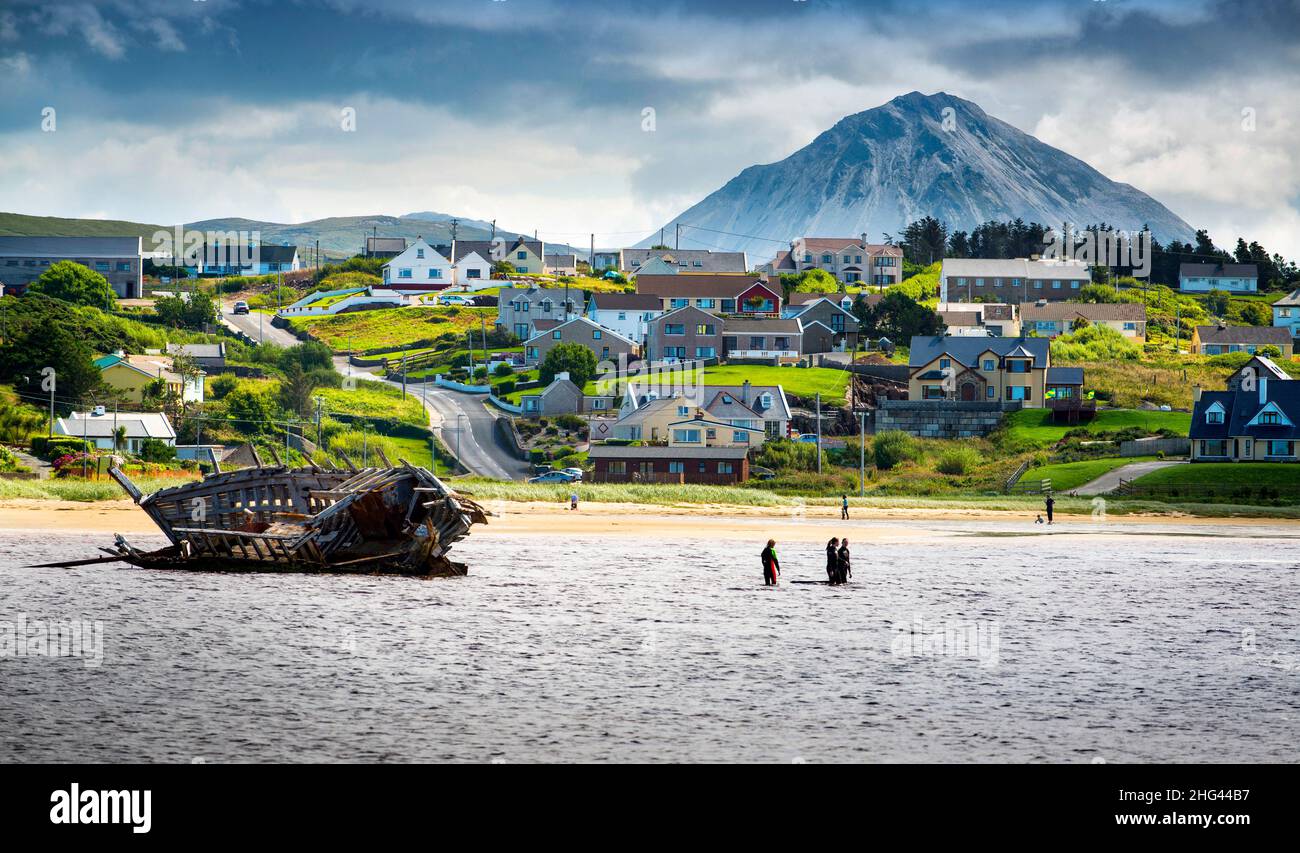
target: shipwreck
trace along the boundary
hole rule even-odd
[[[316,466],[292,468],[282,464],[274,450],[275,464],[266,466],[253,448],[254,466],[224,473],[218,465],[200,481],[145,494],[116,466],[109,473],[153,520],[171,544],[155,551],[140,551],[119,534],[113,549],[100,548],[109,556],[50,565],[65,566],[120,561],[147,568],[240,572],[371,573],[436,577],[465,575],[467,565],[449,560],[448,551],[478,523],[486,523],[486,513],[478,504],[446,485],[429,470],[405,462],[395,467],[380,453],[384,467],[358,467],[342,453],[347,469]]]

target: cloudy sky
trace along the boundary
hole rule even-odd
[[[156,223],[234,216],[290,223],[329,216],[436,210],[583,244],[593,230],[600,245],[631,243],[715,189],[748,165],[782,159],[842,118],[913,90],[950,92],[1152,195],[1224,246],[1243,236],[1296,259],[1300,249],[1300,0],[1245,2],[1059,0],[959,2],[812,0],[350,0],[282,2],[239,0],[5,0],[0,5],[0,210],[31,214],[126,219]]]

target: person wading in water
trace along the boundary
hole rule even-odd
[[[837,565],[838,583],[846,583],[848,578],[852,576],[851,569],[851,563],[848,538],[846,538],[841,541],[837,556]]]
[[[763,568],[764,582],[765,585],[776,585],[780,572],[780,567],[775,548],[775,540],[768,540],[767,545],[760,555]]]
[[[828,543],[826,547],[826,552],[827,558],[826,569],[828,577],[828,583],[833,585],[837,583],[838,573],[838,538],[832,538]]]
[[[1055,503],[1054,499],[1050,493],[1046,496],[1045,505],[1047,517],[1047,524],[1053,524],[1054,503]]]

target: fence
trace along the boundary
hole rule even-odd
[[[1019,495],[1044,495],[1052,493],[1052,480],[1049,478],[1020,481],[1006,489],[1006,494]]]
[[[1120,455],[1124,457],[1155,455],[1162,453],[1166,455],[1188,455],[1190,451],[1190,438],[1143,438],[1134,440],[1124,441],[1120,443]]]
[[[439,373],[435,378],[435,384],[441,387],[468,393],[481,394],[491,394],[492,390],[492,385],[470,385],[446,379]]]
[[[523,410],[522,406],[513,405],[497,397],[494,393],[489,393],[488,401],[495,406],[505,412],[516,415],[523,415]]]
[[[1015,471],[1004,484],[1004,491],[1009,492],[1017,483],[1030,466],[1031,460],[1025,460]]]

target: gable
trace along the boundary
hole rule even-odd
[[[1247,422],[1246,427],[1261,426],[1279,426],[1294,427],[1294,423],[1277,403],[1273,401],[1269,401]],[[1265,414],[1271,414],[1274,413],[1278,416],[1276,424],[1263,424],[1262,419]],[[1214,408],[1212,406],[1207,411]]]

